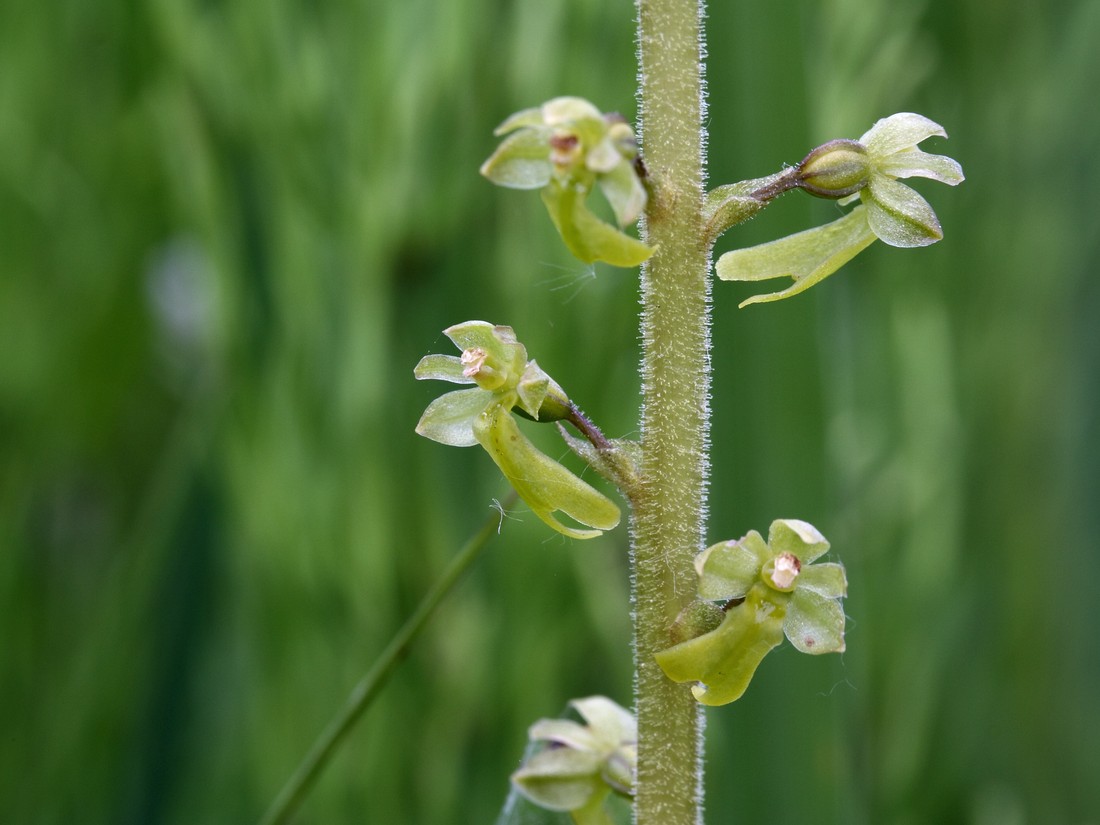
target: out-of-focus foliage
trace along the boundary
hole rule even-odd
[[[561,93],[634,116],[632,5],[595,0],[425,3],[151,2],[0,4],[0,822],[182,823],[256,819],[335,708],[504,486],[481,451],[445,450],[412,432],[433,391],[411,377],[422,353],[450,351],[439,330],[471,316],[512,324],[534,356],[613,438],[635,432],[636,288],[631,272],[573,262],[536,199],[507,197],[476,174],[503,116]],[[711,173],[714,185],[770,173],[828,138],[853,134],[890,111],[921,111],[946,126],[968,184],[935,201],[946,239],[926,250],[871,249],[842,277],[790,302],[738,312],[746,287],[716,284],[712,540],[782,517],[807,518],[826,532],[849,574],[847,652],[834,660],[774,653],[737,706],[710,712],[709,821],[833,822],[854,825],[1084,823],[1100,821],[1097,624],[1100,616],[1100,346],[1100,244],[1096,227],[1100,5],[1084,0],[1002,7],[979,0],[826,0],[821,3],[714,3],[708,15]],[[446,606],[308,799],[302,821],[445,824],[494,821],[533,720],[558,713],[568,699],[602,692],[626,704],[631,686],[624,530],[583,544],[566,542],[521,512]],[[828,220],[836,207],[791,195],[722,239],[718,253]],[[799,776],[799,792],[778,808],[760,789],[780,771]],[[544,450],[564,455],[553,433],[528,429]]]

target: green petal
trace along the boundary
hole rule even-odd
[[[531,741],[547,741],[565,745],[573,749],[599,753],[603,751],[601,740],[587,727],[569,719],[540,719],[529,728],[528,736]],[[607,751],[612,749],[618,744],[617,740]]]
[[[717,262],[716,275],[723,280],[756,281],[785,276],[791,277],[796,282],[790,287],[778,292],[755,296],[742,302],[741,307],[754,303],[772,301],[790,297],[807,289],[834,272],[873,242],[876,236],[868,225],[866,209],[857,207],[848,214],[832,223],[761,245],[724,254]]]
[[[759,579],[762,566],[774,555],[758,532],[752,531],[738,541],[729,541],[713,545],[695,558],[695,565],[700,578],[699,591],[700,598],[711,600],[738,598],[745,595]]]
[[[828,598],[802,587],[796,587],[791,599],[783,626],[783,632],[795,647],[803,653],[818,654],[845,651],[845,645],[843,636],[845,619],[843,611],[837,600]]]
[[[462,447],[473,446],[478,443],[473,427],[479,416],[494,397],[493,393],[479,388],[451,391],[431,402],[423,414],[416,427],[416,433],[443,444]]]
[[[500,349],[501,341],[495,333],[496,328],[493,324],[483,321],[474,320],[452,325],[442,331],[459,349],[464,350],[479,347],[499,357],[503,353]]]
[[[597,218],[586,206],[585,199],[588,195],[588,190],[554,180],[541,191],[543,200],[554,223],[567,247],[574,256],[586,263],[601,261],[620,267],[631,267],[639,265],[654,253],[652,248]]]
[[[962,182],[965,178],[960,164],[952,158],[940,155],[926,153],[916,148],[892,154],[881,160],[875,167],[882,173],[895,178],[922,177],[935,180],[953,186]]]
[[[537,516],[560,533],[578,539],[592,538],[617,525],[620,519],[620,509],[610,500],[562,466],[537,450],[522,433],[508,411],[501,404],[493,404],[480,415],[474,424],[474,436],[490,455],[520,496]],[[576,521],[596,529],[584,530],[567,527],[552,516],[555,511],[561,511]]]
[[[544,129],[523,129],[506,138],[480,168],[480,173],[495,184],[509,188],[522,189],[535,189],[546,185],[552,177],[553,167],[550,157],[549,131]]]
[[[914,113],[898,113],[878,121],[858,140],[877,158],[913,147],[925,139],[934,136],[948,137],[942,126],[921,115]]]
[[[847,592],[847,583],[845,570],[842,565],[835,563],[822,563],[804,566],[797,578],[796,589],[809,591],[825,598],[832,599],[843,597]]]
[[[634,743],[637,739],[637,733],[635,717],[632,713],[605,696],[592,696],[573,700],[570,703],[588,724],[590,731],[607,751],[613,750],[623,743]]]
[[[770,527],[768,544],[773,555],[788,553],[796,555],[803,565],[808,565],[828,551],[829,543],[815,527],[807,522],[795,519],[780,519],[774,521]]]
[[[607,134],[608,126],[600,110],[587,100],[577,97],[561,97],[550,100],[541,107],[543,121],[547,126],[558,129],[563,129],[577,135],[586,151],[596,146]]]
[[[742,696],[764,656],[782,642],[786,595],[771,591],[762,582],[750,589],[744,603],[729,610],[722,624],[715,630],[662,651],[655,656],[656,661],[669,678],[677,682],[699,682],[691,690],[698,701],[707,705],[723,705],[734,701]]]
[[[482,321],[468,321],[447,328],[443,332],[460,350],[466,350],[478,348],[482,349],[500,364],[515,372],[517,377],[521,374],[527,362],[526,350],[517,340],[513,330],[510,326],[495,325]]]
[[[943,235],[939,221],[931,207],[924,198],[911,188],[895,180],[877,175],[860,194],[867,211],[868,224],[876,236],[891,246],[905,248],[926,246],[941,240]]]
[[[646,191],[636,173],[633,164],[629,161],[624,159],[607,173],[598,176],[597,182],[612,208],[620,226],[625,226],[634,222],[645,208],[647,197]]]
[[[539,411],[547,395],[550,384],[550,377],[533,360],[528,362],[518,383],[516,389],[519,400],[519,406],[535,420],[539,420]]]
[[[455,356],[439,354],[431,354],[423,357],[414,369],[414,377],[419,380],[441,380],[461,384],[471,384],[475,383],[473,378],[469,378],[463,374],[464,368],[459,358]]]
[[[588,169],[601,175],[609,174],[623,159],[614,140],[606,134],[598,141],[588,149],[585,155],[585,165]]]
[[[538,127],[544,125],[544,120],[541,107],[536,107],[519,111],[511,115],[494,130],[494,135],[500,136],[516,130],[523,127]]]

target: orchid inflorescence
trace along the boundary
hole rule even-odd
[[[785,289],[749,298],[741,306],[791,297],[815,285],[878,239],[893,247],[924,247],[944,237],[940,222],[927,200],[899,180],[919,176],[955,186],[965,177],[954,159],[921,151],[917,144],[934,136],[947,137],[942,127],[920,114],[899,113],[878,121],[857,140],[835,139],[815,148],[798,164],[767,177],[714,188],[703,203],[701,243],[709,246],[723,231],[750,218],[782,193],[796,189],[855,207],[831,223],[767,243],[721,255],[714,270],[722,280],[758,281],[787,275],[795,282]],[[475,386],[443,394],[428,406],[416,427],[419,434],[448,445],[482,445],[533,512],[559,533],[575,538],[591,538],[618,525],[620,509],[607,497],[534,447],[520,430],[515,417],[557,423],[570,448],[632,501],[646,487],[639,443],[605,438],[580,413],[562,389],[527,353],[511,328],[472,320],[444,330],[462,355],[427,355],[416,366],[415,377]],[[816,527],[795,518],[773,521],[767,541],[757,532],[711,546],[697,556],[698,594],[668,631],[669,646],[655,655],[658,664],[672,681],[688,683],[699,703],[721,706],[742,696],[762,659],[786,637],[801,653],[843,652],[845,617],[840,604],[848,584],[839,563],[815,563],[830,547]],[[480,170],[492,182],[509,188],[537,189],[566,247],[581,261],[634,267],[660,251],[622,231],[639,218],[661,181],[649,179],[630,125],[618,115],[606,115],[582,98],[560,97],[508,117],[495,133],[504,139]],[[577,823],[605,823],[603,801],[612,791],[629,794],[635,746],[634,718],[609,699],[594,696],[571,703],[586,723],[542,720],[531,729],[532,740],[543,744],[512,778],[517,789],[536,804],[570,813]],[[604,194],[617,226],[601,220],[587,205],[596,188]],[[561,511],[588,529],[565,525],[554,516]],[[564,420],[579,428],[580,439],[559,426]]]

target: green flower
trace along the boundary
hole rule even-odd
[[[444,444],[465,447],[481,444],[533,512],[557,531],[574,538],[592,538],[617,525],[621,516],[617,505],[555,461],[537,450],[519,429],[511,414],[513,410],[536,421],[556,421],[568,416],[571,405],[563,390],[532,360],[509,326],[494,326],[484,321],[469,321],[443,331],[462,351],[462,356],[430,355],[423,357],[414,370],[416,379],[435,379],[461,384],[476,384],[473,388],[449,392],[429,403],[415,430],[421,435]],[[557,510],[594,529],[582,530],[563,525],[552,515]]]
[[[922,141],[933,136],[948,137],[943,128],[922,115],[911,113],[899,113],[879,121],[858,140],[866,149],[869,166],[866,186],[858,194],[866,210],[868,224],[875,235],[889,245],[902,248],[924,246],[942,240],[943,232],[937,217],[928,202],[911,188],[898,182],[898,178],[925,177],[953,186],[965,180],[961,165],[949,157],[925,153],[915,147]]]
[[[569,702],[587,724],[563,719],[541,719],[530,728],[529,737],[532,742],[547,744],[535,753],[510,777],[514,787],[536,805],[553,811],[569,811],[577,825],[585,825],[609,822],[603,808],[604,799],[613,792],[631,796],[637,755],[637,736],[635,719],[631,713],[606,697],[594,696]]]
[[[648,258],[654,250],[603,221],[589,210],[586,201],[594,186],[598,186],[608,200],[620,228],[636,221],[644,208],[648,196],[635,167],[637,148],[632,128],[618,115],[604,115],[588,101],[574,97],[560,97],[534,108],[515,113],[495,130],[495,135],[508,135],[481,168],[481,174],[498,185],[521,189],[541,189],[542,198],[555,225],[569,250],[586,264],[599,260],[618,266],[635,266]]]
[[[700,577],[699,598],[706,600],[721,600],[730,604],[719,627],[657,653],[656,660],[668,677],[677,682],[697,682],[691,689],[697,700],[706,705],[722,705],[736,700],[743,694],[763,657],[786,637],[801,652],[815,654],[844,651],[844,615],[838,600],[846,594],[846,578],[842,565],[831,563],[811,564],[828,550],[829,544],[813,526],[801,520],[783,519],[772,522],[768,543],[754,530],[739,540],[716,544],[697,556],[696,567]]]
[[[751,297],[740,305],[777,300],[798,294],[827,277],[878,238],[895,247],[917,247],[932,244],[944,237],[940,222],[926,199],[898,180],[918,175],[955,186],[965,179],[960,164],[948,157],[924,153],[916,145],[931,136],[947,136],[942,127],[917,113],[898,113],[879,121],[857,141],[833,140],[810,153],[790,176],[782,176],[787,188],[799,187],[821,197],[840,199],[844,205],[858,197],[862,204],[835,222],[762,245],[726,253],[716,263],[716,274],[723,280],[759,281],[788,275],[795,283],[783,291]]]

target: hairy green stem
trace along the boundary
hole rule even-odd
[[[501,504],[499,511],[490,514],[454,557],[435,584],[351,693],[342,708],[322,732],[299,766],[275,799],[261,821],[261,825],[275,825],[286,822],[301,803],[343,740],[376,697],[436,609],[475,560],[499,526],[500,521],[518,497],[512,490]]]
[[[702,12],[700,0],[637,0],[642,151],[653,187],[644,222],[645,240],[659,249],[642,270],[642,482],[635,504],[632,527],[633,591],[635,621],[636,701],[639,735],[635,807],[636,825],[696,825],[702,821],[702,713],[687,687],[668,680],[653,659],[654,653],[670,645],[669,627],[697,589],[693,558],[702,547],[706,504],[709,368],[709,253],[704,231]]]

